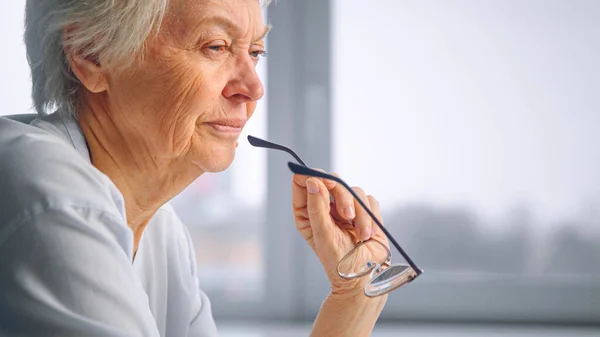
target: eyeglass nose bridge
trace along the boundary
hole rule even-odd
[[[370,278],[373,279],[374,277],[382,272],[391,266],[391,259],[388,260],[382,263],[376,265],[370,272]]]
[[[336,267],[339,276],[345,279],[355,279],[366,275],[371,273],[371,278],[375,275],[374,271],[379,272],[390,266],[391,260],[391,252],[389,248],[384,244],[376,239],[372,238],[365,241],[358,242],[354,248],[343,257],[338,263]],[[357,254],[357,250],[367,243],[374,243],[379,245],[385,249],[386,257],[382,262],[368,261],[364,264],[367,268],[361,272],[351,273],[345,273],[340,270],[342,263],[347,259],[352,258],[353,254]]]

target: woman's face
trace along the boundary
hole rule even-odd
[[[231,164],[240,133],[246,122],[253,114],[257,100],[263,96],[264,89],[255,69],[258,59],[264,51],[264,36],[268,30],[263,21],[259,0],[171,0],[158,34],[150,36],[146,43],[143,60],[124,71],[107,71],[108,84],[105,99],[109,113],[116,112],[111,117],[127,141],[135,144],[135,148],[149,153],[157,164],[179,161],[184,165],[193,165],[205,172],[215,172],[223,170]]]

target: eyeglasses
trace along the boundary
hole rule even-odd
[[[403,257],[408,264],[391,264],[391,253],[388,247],[377,239],[371,238],[365,241],[359,241],[354,248],[339,261],[337,267],[338,275],[345,279],[354,279],[370,274],[370,280],[364,288],[365,295],[369,297],[376,297],[387,293],[409,283],[423,273],[401,247],[389,232],[348,184],[338,177],[308,168],[302,159],[292,150],[287,147],[248,135],[248,141],[252,146],[283,151],[293,156],[300,165],[289,161],[288,166],[293,173],[306,176],[317,177],[335,181],[345,187],[369,215]],[[331,201],[334,202],[333,198],[330,194]]]

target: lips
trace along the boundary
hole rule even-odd
[[[231,137],[236,138],[241,133],[246,121],[245,119],[222,119],[206,123],[209,125],[217,132],[222,136],[229,138]]]
[[[217,120],[209,122],[207,123],[214,126],[220,126],[234,128],[240,128],[240,129],[244,127],[246,123],[246,119],[220,119],[222,120]]]

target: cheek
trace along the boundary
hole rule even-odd
[[[177,115],[192,114],[197,111],[191,111],[200,105],[209,103],[210,92],[207,87],[205,77],[201,72],[189,67],[180,65],[167,71],[158,80],[162,90],[155,98],[164,108],[165,115]]]
[[[173,136],[175,151],[188,145],[193,137],[203,138],[204,129],[198,126],[218,115],[220,93],[217,86],[210,81],[207,81],[202,77],[189,73],[178,83],[178,89],[170,94],[171,98],[165,97],[164,101],[170,101],[169,105],[165,107],[165,113],[162,125],[168,128],[168,132]]]
[[[191,62],[180,64],[177,69],[170,70],[169,80],[163,82],[168,83],[165,88],[162,101],[168,103],[167,111],[172,114],[183,116],[192,116],[195,118],[202,115],[212,115],[219,114],[219,110],[221,102],[221,96],[225,81],[221,74],[209,64],[198,62]]]
[[[180,64],[175,68],[169,69],[160,80],[162,87],[161,93],[156,93],[153,99],[155,107],[159,107],[159,111],[153,111],[160,116],[161,139],[171,139],[169,151],[179,154],[187,147],[197,132],[196,124],[212,117],[218,110],[220,91],[214,80],[207,80],[211,78],[197,66]]]

